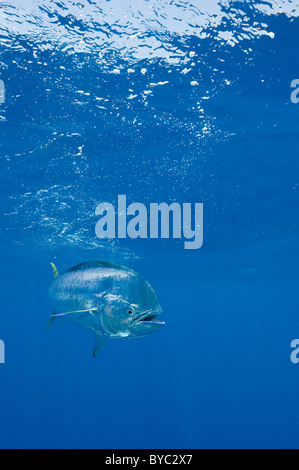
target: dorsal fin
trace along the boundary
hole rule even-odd
[[[92,268],[98,268],[102,267],[117,269],[124,271],[131,272],[134,274],[139,274],[134,271],[134,270],[122,265],[117,264],[109,262],[101,261],[87,261],[89,262],[84,262],[77,265],[67,270],[66,272],[74,272]]]
[[[53,271],[54,279],[58,277],[59,275],[58,271],[54,263],[51,262],[52,269]]]

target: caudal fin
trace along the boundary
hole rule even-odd
[[[59,275],[58,271],[54,263],[51,262],[51,264],[53,272],[54,279],[58,277]],[[52,315],[50,320],[47,326],[46,327],[47,330],[52,324],[55,318],[55,315]]]
[[[51,264],[53,272],[54,279],[58,277],[59,275],[58,271],[54,263],[51,262]]]

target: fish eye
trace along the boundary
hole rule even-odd
[[[128,312],[128,314],[132,315],[133,314],[133,310],[131,309],[129,309]]]

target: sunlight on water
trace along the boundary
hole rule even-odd
[[[297,2],[262,2],[256,6],[252,6],[248,12],[242,10],[242,2],[209,0],[201,2],[200,8],[195,2],[172,2],[155,0],[150,2],[146,0],[125,2],[118,0],[111,2],[83,2],[63,1],[59,2],[51,1],[41,3],[35,0],[29,3],[18,0],[12,4],[7,1],[1,15],[1,30],[4,43],[13,35],[16,42],[13,46],[22,50],[22,39],[27,38],[34,41],[39,50],[53,50],[58,47],[67,52],[91,52],[98,55],[98,60],[105,66],[109,65],[110,60],[105,57],[109,53],[120,55],[128,59],[145,59],[164,58],[173,63],[179,63],[185,57],[184,40],[193,35],[201,39],[211,36],[217,41],[233,45],[243,39],[250,39],[256,36],[272,35],[272,32],[267,30],[267,24],[257,22],[254,17],[256,11],[268,14],[286,13],[293,16],[298,4]],[[173,38],[178,38],[179,46],[173,47]]]
[[[214,169],[213,158],[229,161],[230,153],[215,157],[215,146],[224,143],[230,145],[243,135],[238,116],[248,108],[249,102],[240,82],[247,71],[256,70],[255,80],[263,85],[265,92],[270,91],[270,79],[261,74],[258,67],[260,44],[270,49],[275,36],[273,19],[280,17],[291,19],[298,17],[298,2],[260,2],[254,5],[248,2],[221,1],[189,2],[146,1],[46,2],[19,0],[13,3],[4,2],[0,7],[1,70],[7,78],[7,99],[0,112],[4,134],[1,159],[4,170],[9,170],[3,184],[11,189],[6,208],[2,234],[7,243],[22,246],[31,240],[38,245],[54,249],[60,246],[102,247],[94,232],[96,205],[104,199],[114,204],[119,193],[128,194],[132,201],[193,201],[196,193],[197,202],[204,202],[208,205],[207,226],[211,228],[209,236],[213,242],[213,221],[217,220],[226,232],[225,211],[236,192],[242,198],[242,188],[232,188],[229,183],[222,192],[222,183]],[[113,251],[121,249],[117,240],[110,240],[104,246]],[[238,110],[233,110],[236,95],[243,103]],[[256,106],[256,116],[268,113],[267,109]],[[216,202],[220,193],[224,194],[221,208]],[[15,230],[19,227],[28,234],[25,238]],[[123,254],[131,248],[122,246]],[[234,239],[232,232],[225,236]]]

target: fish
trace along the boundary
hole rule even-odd
[[[97,356],[107,339],[134,338],[144,337],[161,330],[166,323],[160,320],[162,310],[155,292],[148,282],[139,274],[128,267],[104,261],[88,261],[77,265],[67,270],[64,274],[60,275],[54,263],[51,263],[54,279],[49,289],[49,294],[53,310],[47,329],[51,326],[55,319],[62,319],[74,324],[92,331],[96,337],[93,350],[93,357]]]

